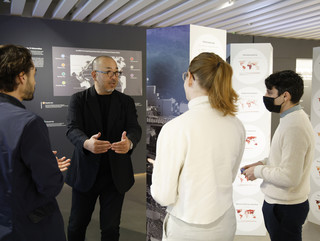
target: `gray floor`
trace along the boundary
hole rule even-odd
[[[145,174],[140,174],[135,176],[136,182],[132,189],[126,194],[122,215],[120,235],[120,241],[145,241],[146,239],[146,178]],[[71,189],[69,186],[65,185],[58,198],[59,205],[65,221],[65,226],[67,225],[71,203]],[[92,219],[87,231],[87,241],[100,241],[99,220],[99,215],[98,213],[99,209],[98,204],[93,214]],[[320,226],[312,223],[306,222],[303,228],[303,241],[320,241]],[[266,236],[236,236],[234,241],[270,241],[270,237]]]
[[[122,215],[120,230],[120,241],[146,241],[146,183],[145,174],[135,175],[135,184],[126,195],[123,208]],[[58,197],[58,202],[64,219],[65,225],[65,229],[67,226],[71,204],[71,188],[66,184]],[[95,210],[92,216],[92,219],[89,225],[87,230],[86,241],[100,241],[99,216],[99,203],[97,202]]]
[[[319,241],[320,239],[320,226],[309,222],[306,222],[304,226],[303,227],[303,231],[302,240],[305,241]],[[265,236],[236,236],[234,240],[235,241],[270,241],[268,234]]]

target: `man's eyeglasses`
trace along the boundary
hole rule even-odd
[[[122,72],[120,71],[114,71],[116,72],[110,71],[103,71],[95,70],[95,72],[104,73],[102,74],[107,74],[109,78],[111,78],[115,75],[117,77],[121,76]]]

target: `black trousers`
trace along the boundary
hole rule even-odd
[[[269,233],[270,237],[272,241],[302,241],[302,226],[305,221],[309,211],[309,204],[308,200],[302,203],[293,205],[270,204],[265,201],[264,202],[262,209],[264,217],[265,225]]]
[[[124,198],[124,194],[120,194],[116,189],[113,183],[107,182],[102,179],[97,181],[90,191],[84,193],[73,189],[72,192],[72,205],[68,228],[68,241],[84,241],[87,227],[91,219],[92,214],[94,210],[97,198],[99,197],[100,207],[100,219],[101,241],[119,241],[119,229],[122,207]]]

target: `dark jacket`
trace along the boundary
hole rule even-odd
[[[66,178],[66,183],[77,190],[84,192],[88,191],[93,185],[96,179],[100,164],[103,154],[94,154],[84,149],[83,142],[99,132],[103,132],[103,126],[101,113],[97,94],[93,86],[84,91],[72,95],[69,106],[68,115],[68,124],[67,137],[72,142],[75,147],[70,168],[68,170]],[[111,96],[111,103],[108,118],[108,132],[106,135],[111,143],[120,141],[123,131],[127,131],[127,136],[132,142],[135,148],[141,137],[141,128],[137,120],[137,115],[134,101],[131,97],[114,90]],[[125,154],[118,154],[109,149],[107,153],[110,164],[112,179],[117,189],[120,193],[124,193],[130,189],[134,182],[133,169],[131,161],[131,156],[132,150]]]
[[[52,152],[48,135],[48,131],[43,119],[32,113],[26,110],[19,100],[7,95],[0,93],[0,241],[50,241],[65,240],[63,220],[55,198],[59,193],[64,183],[63,176],[58,167],[56,159]]]

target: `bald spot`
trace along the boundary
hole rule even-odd
[[[100,56],[94,59],[92,64],[93,66],[93,70],[95,70],[100,66],[104,59],[105,60],[111,60],[116,63],[113,59],[112,57],[106,56]]]

